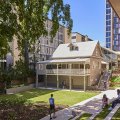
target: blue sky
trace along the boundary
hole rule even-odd
[[[73,32],[78,32],[84,35],[88,35],[88,37],[94,40],[99,40],[101,45],[105,46],[105,0],[63,0],[65,4],[70,4],[71,8],[71,16],[73,20]]]

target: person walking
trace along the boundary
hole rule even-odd
[[[53,95],[52,93],[50,98],[49,99],[50,109],[49,113],[50,111],[50,120],[52,119],[52,111],[53,113],[53,118],[57,117],[55,115],[55,104],[53,96]]]
[[[104,90],[108,89],[107,88],[107,83],[108,82],[104,81]]]

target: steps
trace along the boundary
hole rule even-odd
[[[98,88],[101,90],[104,90],[109,88],[109,80],[111,76],[111,71],[107,71],[109,72],[104,72],[100,79],[98,84]],[[106,83],[106,87],[105,89],[105,85]]]

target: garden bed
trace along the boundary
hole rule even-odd
[[[44,103],[28,104],[24,104],[24,101],[20,100],[22,101],[18,100],[17,103],[15,100],[14,103],[9,101],[3,101],[1,102],[0,100],[0,120],[39,120],[45,116],[49,114],[49,105]],[[60,105],[56,105],[56,111],[63,109],[64,108],[68,106],[66,106]]]

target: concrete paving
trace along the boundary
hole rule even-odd
[[[56,113],[56,118],[52,119],[55,120],[67,120],[72,117],[74,117],[72,116],[76,113],[79,114],[83,112],[87,112],[91,114],[95,114],[97,112],[101,109],[102,101],[101,101],[103,94],[106,94],[109,99],[110,100],[117,97],[117,91],[115,90],[106,90],[108,91],[104,91],[102,92],[98,95],[86,100],[76,104],[68,108],[61,110],[57,112]],[[49,120],[50,118],[50,116],[49,115],[45,117],[39,120]]]

